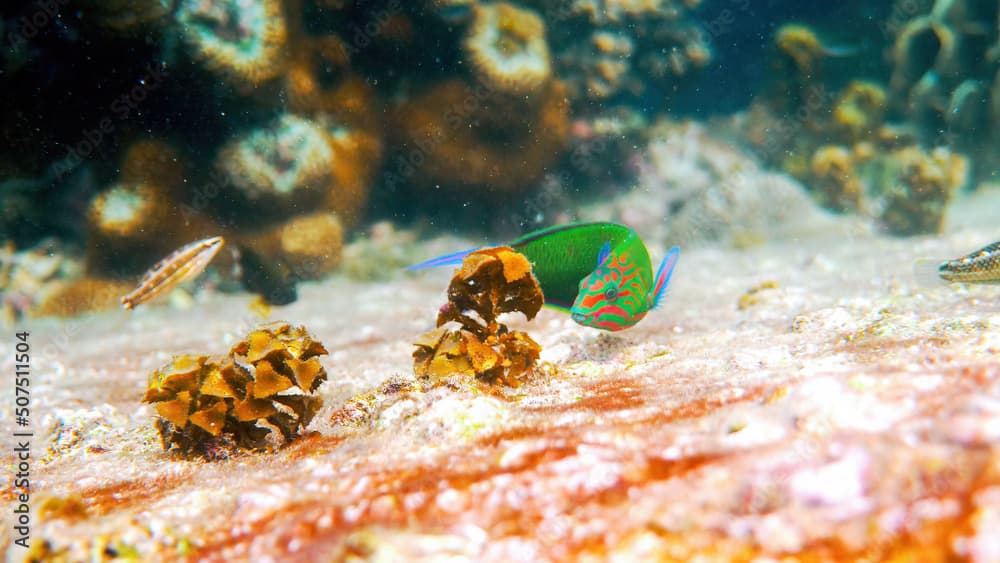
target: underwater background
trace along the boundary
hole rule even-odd
[[[793,2],[695,1],[416,2],[52,2],[9,3],[3,10],[2,231],[10,264],[42,261],[24,281],[7,267],[4,284],[7,321],[25,314],[70,314],[98,307],[158,257],[197,238],[224,234],[243,253],[244,271],[217,267],[222,289],[258,291],[274,304],[292,300],[296,281],[321,278],[338,267],[343,243],[365,238],[365,228],[379,221],[425,233],[456,231],[498,240],[585,215],[580,207],[608,200],[640,184],[663,184],[642,174],[659,163],[651,146],[690,119],[770,170],[786,173],[823,209],[864,218],[874,229],[898,236],[939,233],[950,201],[996,180],[998,143],[997,4],[985,1],[846,2],[833,7]],[[752,225],[729,224],[678,233],[686,242],[724,240],[735,230],[744,238],[767,238]],[[669,224],[697,192],[679,187],[649,201],[670,198],[657,223]],[[49,288],[49,279],[75,280],[71,288]]]
[[[224,560],[368,559],[567,560],[585,558],[746,560],[787,556],[811,560],[1000,559],[1000,316],[993,270],[980,285],[921,278],[920,263],[959,258],[1000,240],[1000,0],[895,0],[822,3],[770,0],[36,0],[0,6],[0,299],[5,332],[33,334],[34,472],[32,557],[71,561],[99,551],[101,558]],[[628,331],[607,333],[576,325],[565,312],[541,308],[541,290],[519,260],[497,250],[454,269],[406,271],[412,265],[467,248],[514,241],[524,234],[580,220],[627,224],[656,265],[666,255],[677,268],[663,303]],[[199,270],[160,299],[136,306],[123,297],[156,281],[155,265],[169,255],[168,265]],[[10,421],[15,390],[2,389],[0,412]],[[495,292],[487,299],[462,293],[478,284]],[[20,487],[5,481],[0,495],[13,502]]]

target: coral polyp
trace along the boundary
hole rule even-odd
[[[338,35],[330,35],[302,38],[296,43],[289,69],[285,77],[285,90],[291,110],[307,115],[325,114],[351,127],[372,126],[374,121],[373,108],[375,98],[371,86],[350,68],[350,48]]]
[[[90,272],[98,276],[121,275],[142,271],[148,264],[147,253],[164,254],[169,251],[176,241],[178,221],[171,214],[172,202],[160,187],[147,183],[121,183],[113,185],[91,200],[88,212],[88,244],[87,267]]]
[[[262,212],[275,211],[285,214],[314,205],[322,200],[330,183],[330,170],[333,154],[326,131],[312,120],[289,114],[285,114],[266,126],[255,129],[230,141],[219,154],[217,165],[228,176],[250,206]]]
[[[285,18],[280,0],[182,0],[175,15],[181,34],[193,51],[195,56],[209,69],[222,75],[239,88],[249,89],[278,76],[284,71],[287,55],[287,32]]]
[[[523,93],[535,91],[548,81],[552,72],[548,45],[546,39],[544,22],[535,12],[504,2],[492,4],[482,4],[475,7],[472,20],[464,42],[465,51],[471,60],[477,76],[490,86],[506,92]]]
[[[165,211],[166,203],[154,187],[147,184],[116,184],[97,196],[90,206],[90,218],[96,230],[111,237],[141,237],[154,226],[159,224]]]

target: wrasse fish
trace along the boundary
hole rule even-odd
[[[510,246],[527,257],[533,266],[533,272],[540,284],[545,298],[545,304],[569,312],[574,321],[584,326],[611,331],[622,330],[633,326],[660,303],[680,254],[679,247],[670,248],[654,277],[648,252],[640,237],[630,228],[616,223],[596,222],[558,225],[530,233],[511,242]],[[471,249],[437,258],[409,267],[410,270],[461,263],[465,256],[476,249]]]
[[[925,282],[948,283],[969,283],[1000,284],[1000,240],[971,253],[963,257],[952,260],[939,261],[935,260],[921,260],[916,263],[917,278]]]
[[[135,290],[120,299],[125,310],[130,310],[142,303],[151,300],[185,282],[193,279],[201,273],[224,246],[224,237],[217,236],[190,243],[172,253],[158,262],[143,276]]]

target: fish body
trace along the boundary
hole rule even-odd
[[[142,303],[149,301],[187,281],[194,279],[201,273],[224,246],[224,237],[217,236],[190,243],[173,252],[158,262],[146,273],[132,292],[121,298],[121,303],[127,311]]]
[[[655,276],[647,249],[638,234],[627,226],[608,222],[595,222],[558,225],[530,233],[511,242],[510,246],[527,257],[542,288],[546,304],[569,312],[574,321],[584,326],[612,331],[622,330],[633,326],[660,302],[679,255],[679,247],[671,248]],[[437,258],[411,267],[415,269],[459,263],[472,249]]]
[[[942,261],[937,264],[936,271],[937,276],[942,280],[949,283],[967,283],[1000,284],[1000,241],[997,241],[960,258]]]

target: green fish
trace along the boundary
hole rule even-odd
[[[639,236],[630,227],[608,222],[560,224],[524,235],[508,245],[526,256],[533,266],[533,272],[540,284],[547,305],[569,312],[574,321],[584,326],[611,331],[619,331],[633,326],[660,303],[679,257],[680,247],[671,247],[654,277],[648,251]],[[461,263],[465,256],[477,249],[471,249],[439,257],[410,267],[410,270]]]

